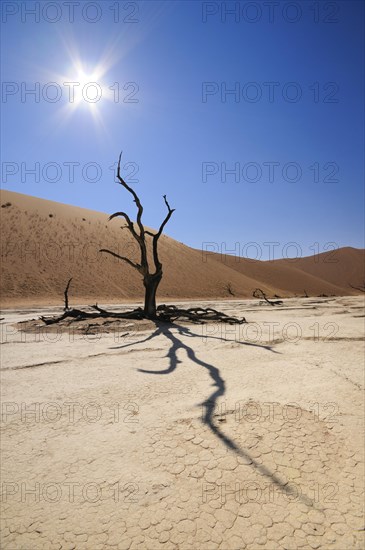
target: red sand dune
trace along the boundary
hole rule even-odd
[[[71,304],[120,302],[141,300],[143,296],[143,286],[139,274],[122,262],[97,251],[101,248],[108,248],[132,258],[136,257],[136,246],[128,231],[119,229],[124,221],[116,218],[109,223],[107,214],[62,204],[8,191],[1,191],[1,297],[3,307],[55,304],[62,305],[64,288],[69,278],[73,277],[69,295]],[[286,296],[303,295],[305,290],[309,295],[316,296],[321,294],[348,295],[361,294],[349,285],[360,286],[364,283],[364,250],[347,248],[295,260],[256,261],[211,253],[207,254],[182,244],[167,236],[162,234],[159,250],[164,269],[164,276],[158,291],[158,300],[189,299],[250,298],[254,289],[259,286],[271,296],[275,295]],[[230,283],[235,296],[230,295],[225,286]]]

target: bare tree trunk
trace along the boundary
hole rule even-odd
[[[155,274],[148,274],[144,276],[143,282],[145,289],[145,294],[144,313],[146,317],[151,319],[156,318],[156,295],[157,289],[162,278],[162,271]]]
[[[64,292],[64,311],[67,311],[69,308],[68,296],[68,292],[72,278],[69,279]]]

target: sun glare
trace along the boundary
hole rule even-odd
[[[59,112],[60,118],[64,124],[77,111],[85,112],[85,117],[88,113],[98,126],[103,126],[102,111],[106,102],[113,101],[114,97],[110,82],[106,83],[106,74],[109,68],[108,64],[99,63],[94,67],[81,62],[80,58],[74,57],[64,74],[55,75],[55,80],[62,88],[64,92],[64,101],[62,109]]]
[[[88,71],[80,67],[76,67],[70,70],[70,76],[64,80],[63,85],[68,87],[69,95],[68,97],[70,108],[75,108],[86,107],[93,111],[100,109],[103,103],[106,100],[111,98],[111,94],[109,89],[102,80],[104,72],[101,68],[94,69],[93,71]]]
[[[59,114],[63,124],[74,114],[79,111],[91,116],[100,125],[102,125],[102,118],[101,113],[106,103],[114,100],[113,86],[114,82],[108,74],[116,60],[111,50],[93,63],[88,59],[84,59],[77,50],[76,46],[71,39],[66,46],[65,43],[65,51],[69,60],[69,64],[65,65],[62,71],[57,73],[49,74],[49,77],[61,87],[62,91],[63,104]]]
[[[99,58],[93,61],[81,55],[78,49],[76,42],[71,36],[62,36],[65,53],[65,63],[61,71],[43,70],[46,80],[54,82],[62,89],[62,104],[55,114],[58,129],[62,127],[69,122],[73,115],[79,114],[90,118],[107,134],[107,129],[104,124],[106,111],[104,107],[113,102],[120,103],[120,91],[122,84],[114,77],[112,69],[121,58],[125,56],[129,48],[134,44],[134,40],[128,41],[128,47],[120,47],[120,38],[112,40],[105,47]]]

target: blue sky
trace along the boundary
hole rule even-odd
[[[364,247],[364,76],[364,3],[360,1],[334,2],[260,2],[107,2],[78,2],[73,7],[73,16],[64,2],[30,2],[2,2],[2,188],[106,212],[125,209],[133,216],[134,210],[128,194],[114,182],[112,167],[122,149],[124,176],[139,180],[133,183],[145,207],[145,223],[155,228],[166,213],[162,197],[165,192],[176,211],[165,231],[174,238],[198,249],[206,242],[216,243],[216,250],[238,249],[252,258],[258,254],[247,243],[258,243],[262,260],[268,257],[268,242],[277,242],[275,257],[281,257],[289,242],[297,242],[304,256],[327,249],[329,245]],[[63,82],[78,82],[74,104],[70,102],[70,86]],[[92,103],[98,93],[101,100]],[[36,94],[25,94],[33,88]]]

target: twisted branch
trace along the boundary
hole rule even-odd
[[[100,249],[99,252],[104,252],[109,254],[121,260],[126,262],[126,263],[140,272],[142,271],[142,266],[131,261],[131,260],[116,253],[107,249]]]
[[[133,236],[137,241],[139,244],[140,240],[140,236],[136,233],[133,223],[130,219],[128,215],[124,212],[117,212],[108,217],[108,221],[110,221],[116,217],[121,216],[119,217],[124,217],[127,223],[127,227],[130,231]]]
[[[156,272],[156,273],[161,270],[162,266],[159,260],[158,253],[158,240],[160,237],[162,233],[165,226],[169,220],[175,209],[171,209],[166,197],[166,195],[163,195],[164,200],[168,210],[168,212],[159,229],[157,233],[155,234],[150,233],[152,232],[147,232],[151,235],[153,235],[153,255]]]
[[[133,227],[132,235],[136,237],[140,247],[141,255],[141,261],[140,263],[145,273],[148,273],[147,254],[145,239],[144,235],[145,231],[142,221],[143,207],[137,194],[124,180],[121,175],[120,168],[122,152],[121,152],[118,160],[117,177],[120,183],[133,197],[133,199],[138,209],[136,221],[140,231],[139,235],[135,232]],[[129,223],[128,225],[129,229],[131,230]]]

